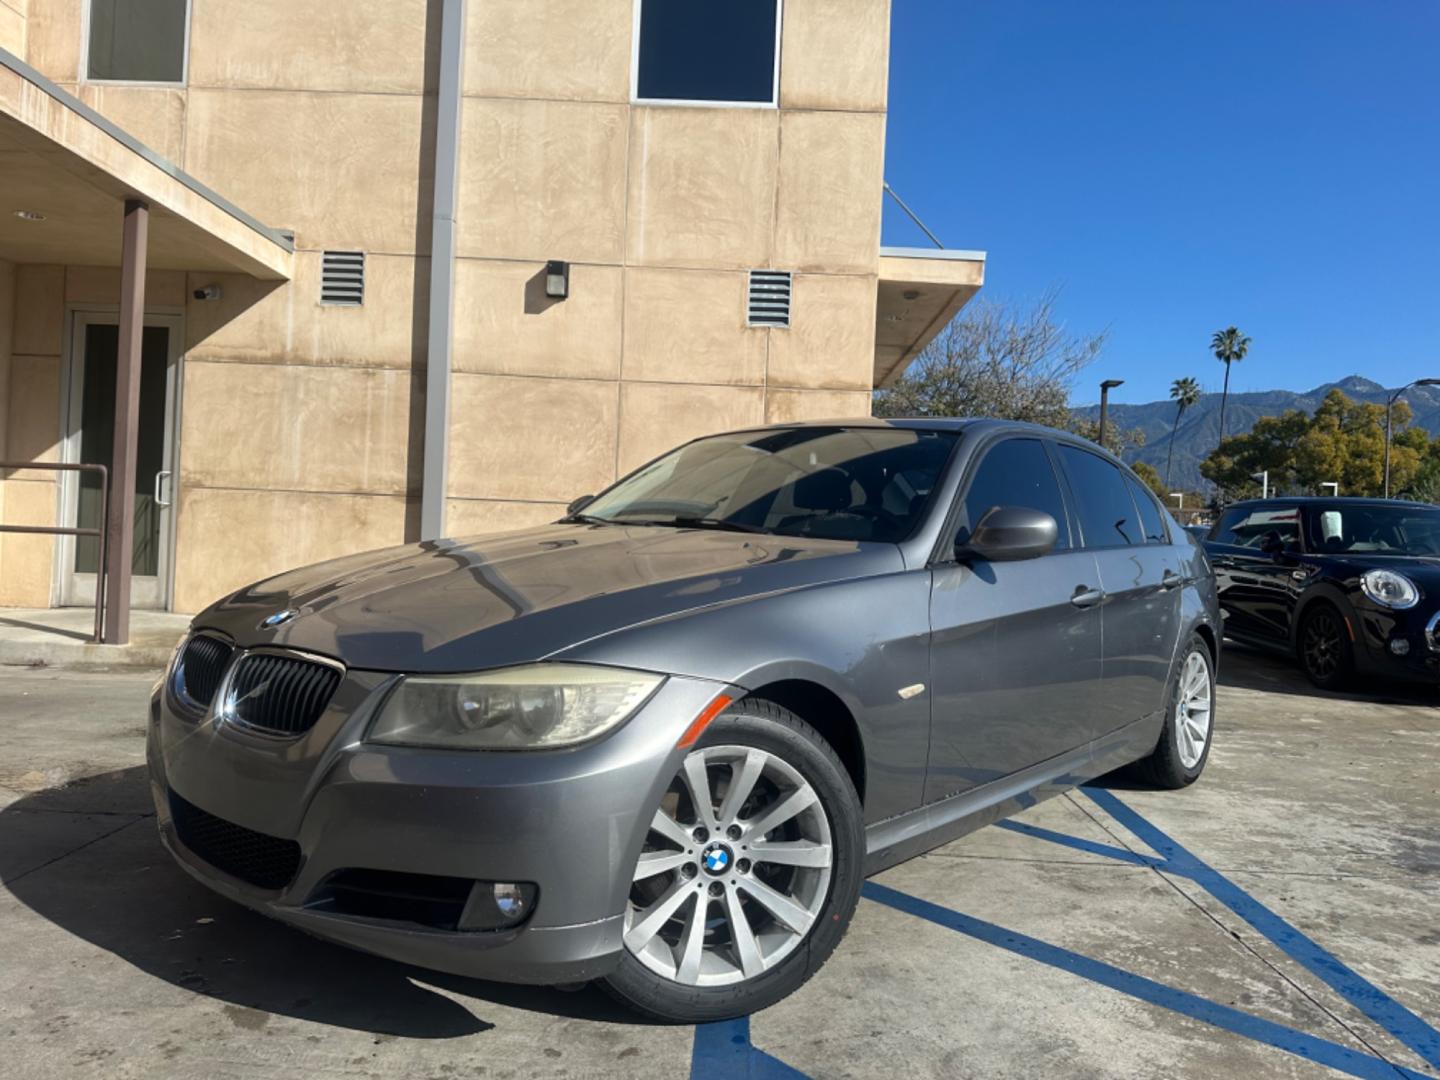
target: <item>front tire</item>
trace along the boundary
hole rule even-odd
[[[1214,723],[1215,680],[1213,659],[1206,641],[1197,634],[1192,635],[1180,657],[1170,695],[1164,727],[1155,749],[1148,757],[1137,763],[1137,769],[1147,782],[1164,789],[1180,789],[1194,783],[1204,770],[1213,741]]]
[[[1301,622],[1297,638],[1298,658],[1307,676],[1314,685],[1323,690],[1340,690],[1351,682],[1354,674],[1353,656],[1344,619],[1340,612],[1328,602],[1317,601],[1307,608]]]
[[[621,965],[603,982],[606,989],[629,1006],[655,1019],[696,1024],[731,1018],[763,1009],[793,992],[821,967],[846,932],[858,901],[864,852],[863,818],[854,786],[833,750],[815,730],[793,714],[767,701],[747,700],[734,705],[712,722],[685,758],[655,814],[633,877]]]

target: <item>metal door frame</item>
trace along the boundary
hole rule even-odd
[[[134,606],[170,611],[172,607],[179,480],[180,422],[183,390],[184,308],[170,306],[146,307],[143,326],[165,327],[169,332],[167,356],[165,426],[162,460],[170,466],[168,505],[162,509],[156,595]],[[120,305],[67,305],[62,339],[61,461],[80,464],[83,360],[84,327],[94,324],[119,326]],[[52,588],[52,605],[59,606],[93,603],[93,585],[92,576],[73,573],[75,537],[63,537],[57,545]],[[65,474],[59,488],[60,522],[73,525],[78,511],[78,474]]]

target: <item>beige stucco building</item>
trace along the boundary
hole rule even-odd
[[[339,5],[254,0],[0,0],[0,459],[24,462],[108,460],[124,201],[141,198],[151,207],[137,479],[135,602],[192,611],[237,585],[289,566],[420,537],[428,359],[437,340],[431,281],[448,294],[450,361],[445,535],[504,530],[559,517],[565,504],[692,435],[772,421],[868,414],[871,390],[898,373],[982,283],[982,255],[886,250],[880,242],[888,57],[889,0],[787,0],[753,4],[761,23],[727,28],[746,55],[720,73],[686,59],[688,28],[634,0],[358,0]],[[94,552],[73,538],[0,534],[0,606],[82,604],[94,587]],[[98,514],[93,492],[73,475],[15,469],[0,474],[0,524],[74,525]],[[446,34],[459,61],[453,257],[432,267],[438,161],[445,161]],[[750,301],[776,295],[753,270],[788,274],[789,311]],[[548,260],[568,263],[568,296],[545,295]],[[443,20],[462,10],[463,36]]]

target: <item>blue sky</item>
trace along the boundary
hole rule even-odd
[[[1211,331],[1234,323],[1254,338],[1251,355],[1232,371],[1231,389],[1305,389],[1355,372],[1389,385],[1440,374],[1440,7],[1438,0],[1194,0],[1144,3],[1133,0],[894,0],[886,178],[947,246],[988,251],[986,294],[1020,301],[1061,286],[1060,314],[1071,331],[1112,330],[1106,353],[1076,386],[1076,402],[1095,401],[1100,378],[1125,378],[1111,400],[1141,402],[1166,397],[1171,379],[1188,374],[1218,391],[1224,368],[1206,349]],[[884,243],[924,247],[926,240],[887,199]]]

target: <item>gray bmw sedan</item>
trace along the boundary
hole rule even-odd
[[[148,763],[162,838],[184,869],[226,897],[324,938],[430,968],[510,982],[565,983],[596,979],[634,1008],[666,1020],[709,1021],[761,1009],[794,990],[822,965],[851,922],[863,878],[1090,778],[1128,764],[1158,786],[1178,788],[1197,779],[1210,754],[1220,619],[1207,558],[1128,469],[1090,443],[1059,431],[992,420],[864,420],[773,426],[694,440],[573,506],[561,521],[520,533],[405,545],[292,571],[245,588],[199,614],[152,698]]]

